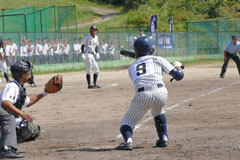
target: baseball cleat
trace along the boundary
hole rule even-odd
[[[93,88],[102,88],[98,85],[94,85]]]
[[[9,159],[15,158],[13,159],[18,158],[23,158],[24,156],[18,153],[16,149],[12,148],[13,147],[4,146],[0,151],[0,159],[11,158]]]
[[[162,140],[158,139],[156,143],[156,146],[159,147],[167,147],[168,145],[168,141],[164,140]]]
[[[90,85],[89,84],[88,89],[92,89],[93,87],[94,86]]]
[[[130,142],[128,143],[122,143],[114,149],[118,150],[123,150],[132,151],[133,150],[132,143]]]
[[[221,73],[220,76],[220,78],[224,78],[224,73]]]

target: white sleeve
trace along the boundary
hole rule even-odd
[[[99,46],[99,40],[97,36],[97,46]]]
[[[2,96],[2,101],[6,101],[5,100],[9,101],[13,104],[16,103],[18,95],[19,89],[17,86],[12,83],[10,83],[3,89],[2,93],[3,91]]]
[[[86,36],[83,41],[83,44],[86,46],[88,40],[88,36]]]
[[[175,68],[175,67],[171,65],[171,63],[164,58],[160,57],[159,58],[159,59],[162,69],[164,73],[169,74],[170,71]]]

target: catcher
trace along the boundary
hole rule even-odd
[[[21,60],[23,61],[19,61],[12,65],[10,69],[14,80],[6,85],[2,91],[0,95],[0,131],[0,158],[23,158],[23,155],[17,152],[17,143],[20,143],[28,141],[35,140],[40,134],[40,127],[36,124],[32,115],[21,110],[25,107],[30,107],[41,99],[49,93],[53,93],[56,92],[62,88],[62,75],[57,75],[52,78],[46,83],[44,91],[36,96],[28,97],[25,89],[23,84],[28,83],[33,84],[34,82],[32,78],[33,76],[32,71],[33,67],[30,61]]]

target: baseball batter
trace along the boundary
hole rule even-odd
[[[96,26],[91,26],[90,29],[90,34],[85,37],[83,43],[82,48],[82,52],[85,53],[82,58],[86,60],[84,60],[86,66],[87,74],[86,72],[86,77],[89,89],[94,88],[101,88],[99,87],[101,86],[97,85],[97,81],[98,75],[100,70],[94,56],[95,55],[97,59],[99,59],[99,55],[98,50],[99,43],[97,34],[98,30]],[[93,79],[93,85],[91,85],[91,70],[95,71],[94,72]]]
[[[165,59],[161,57],[151,56],[154,52],[154,41],[150,38],[146,36],[142,36],[137,39],[134,43],[134,47],[137,59],[129,68],[129,75],[131,79],[135,86],[135,95],[130,106],[123,119],[121,123],[120,131],[124,139],[125,143],[120,144],[116,149],[121,150],[132,150],[132,136],[135,126],[147,112],[150,108],[155,121],[155,125],[159,138],[156,143],[156,146],[161,147],[168,147],[168,142],[167,125],[166,118],[164,112],[164,106],[167,100],[168,92],[162,79],[164,73],[171,75],[175,80],[181,80],[184,76],[183,72],[178,68],[173,66]]]

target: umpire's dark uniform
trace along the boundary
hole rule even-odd
[[[224,63],[222,67],[222,70],[220,76],[222,78],[224,78],[225,73],[229,62],[230,58],[234,60],[234,61],[237,65],[238,71],[240,75],[240,59],[237,53],[238,52],[240,51],[240,42],[238,40],[238,36],[234,35],[233,37],[232,35],[232,41],[228,42],[229,43],[225,46],[224,51]]]
[[[0,138],[0,147],[2,148],[4,146],[10,146],[14,148],[17,148],[16,129],[16,121],[14,115],[13,115],[9,113],[4,109],[0,106]]]

